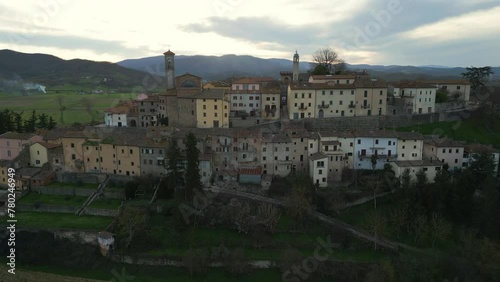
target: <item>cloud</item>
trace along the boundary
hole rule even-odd
[[[17,33],[0,29],[0,41],[9,45],[13,48],[24,45],[44,47],[51,47],[60,49],[77,50],[87,50],[97,54],[118,54],[126,56],[132,56],[145,49],[126,46],[124,42],[120,41],[97,39],[73,35],[56,35],[37,32],[38,33]]]
[[[465,39],[475,39],[493,35],[500,35],[500,31],[496,23],[500,17],[500,6],[493,9],[478,11],[446,19],[432,24],[421,26],[413,30],[407,32],[403,34],[403,37],[414,39],[418,39],[431,40],[435,43],[440,43],[446,41],[455,41]]]

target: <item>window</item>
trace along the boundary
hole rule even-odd
[[[76,155],[74,154],[72,154],[72,160],[75,160],[76,159]]]
[[[367,97],[368,93],[369,92],[365,90],[364,93],[364,97]]]
[[[203,105],[203,110],[206,110],[206,105]]]
[[[261,97],[257,96],[256,95],[255,100],[260,100],[260,98]]]
[[[73,143],[71,143],[71,148],[74,148],[75,146],[75,144]]]
[[[322,95],[325,95],[325,92],[327,91],[323,90],[322,93]]]
[[[322,169],[318,170],[318,174],[321,175],[322,175],[322,170],[320,170]]]
[[[313,143],[310,143],[310,148],[313,148]]]
[[[312,94],[310,92],[308,95],[309,98],[312,98]]]
[[[237,107],[237,103],[233,103],[233,107]]]
[[[204,111],[203,116],[204,117],[206,117],[206,113]]]
[[[128,150],[130,151],[130,154],[133,154],[133,149]]]
[[[353,147],[353,142],[350,142],[350,147]]]
[[[442,149],[442,153],[446,153],[446,149]]]
[[[266,156],[263,156],[263,161],[266,161]]]
[[[343,103],[343,101],[341,99],[339,102],[339,105],[342,105]]]
[[[361,145],[361,140],[359,138],[357,141],[358,146],[360,143]]]
[[[36,164],[40,164],[40,160],[36,160]]]
[[[459,153],[459,149],[456,149],[456,153]]]
[[[379,140],[377,138],[375,141],[375,144],[379,144]]]
[[[249,100],[253,100],[253,96],[251,96],[250,95]]]
[[[233,96],[233,100],[237,100],[237,96]]]
[[[383,104],[383,100],[381,98],[379,101],[379,104]]]
[[[452,153],[452,149],[449,149],[449,153]]]
[[[286,147],[286,152],[289,152],[289,147]]]
[[[253,103],[251,103],[250,102],[249,107],[253,107]]]

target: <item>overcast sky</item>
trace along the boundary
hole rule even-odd
[[[120,60],[160,55],[170,48],[178,55],[220,55],[227,54],[250,55],[265,58],[290,58],[297,49],[303,61],[307,61],[316,49],[327,46],[335,49],[346,62],[356,64],[474,66],[491,65],[500,67],[500,0],[326,0],[297,1],[293,0],[219,0],[145,1],[91,0],[80,1],[60,0],[26,0],[20,1],[0,0],[0,49],[11,49],[22,52],[52,54],[65,59],[80,58],[116,62]]]

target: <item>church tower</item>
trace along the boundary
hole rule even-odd
[[[292,81],[296,83],[297,82],[299,81],[299,55],[296,50],[296,52],[293,57],[293,74]]]
[[[173,51],[168,50],[168,51],[164,53],[165,59],[165,67],[167,83],[167,90],[172,89],[176,87],[175,82],[175,63],[174,59],[175,53],[171,52]]]

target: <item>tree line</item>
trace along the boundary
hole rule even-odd
[[[26,133],[34,133],[38,129],[45,129],[50,130],[56,128],[56,123],[52,117],[44,113],[38,114],[33,110],[30,115],[24,117],[24,111],[16,112],[9,109],[5,109],[0,112],[0,134],[11,131],[11,132]]]

